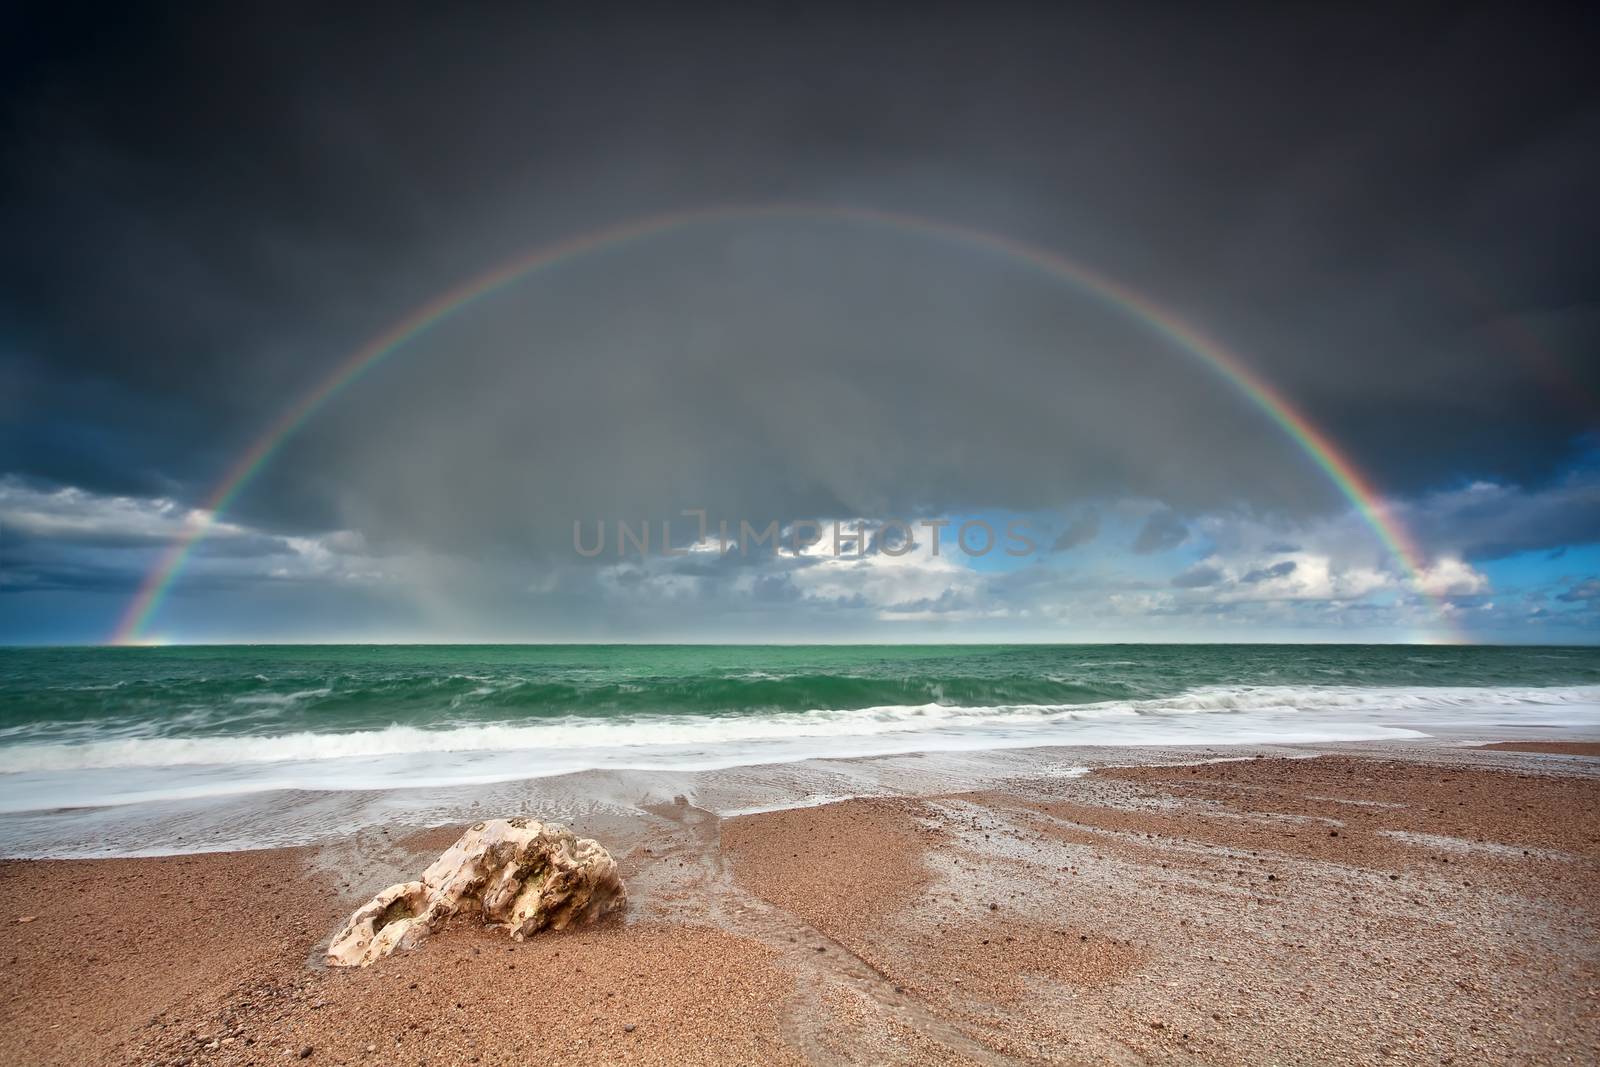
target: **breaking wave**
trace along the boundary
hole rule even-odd
[[[884,748],[870,740],[895,737],[947,746],[964,738],[975,748],[1065,744],[1181,744],[1335,740],[1421,735],[1396,723],[1463,726],[1556,709],[1594,714],[1600,703],[1600,687],[1447,688],[1267,687],[1206,687],[1160,699],[1069,704],[1028,704],[973,707],[936,703],[806,711],[556,717],[517,721],[444,723],[427,727],[401,724],[353,731],[297,731],[273,735],[196,737],[119,737],[85,741],[14,744],[0,748],[0,774],[127,768],[322,762],[437,754],[524,753],[529,775],[554,762],[570,769],[584,754],[717,751],[760,758],[766,748],[804,740],[807,755],[850,756]]]

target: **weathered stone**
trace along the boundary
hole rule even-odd
[[[594,840],[578,839],[562,826],[519,818],[478,822],[422,873],[422,880],[391,885],[357,910],[332,942],[325,960],[331,966],[363,966],[401,947],[413,948],[454,915],[479,915],[485,923],[506,928],[512,938],[519,941],[543,929],[585,924],[626,904],[626,892],[611,855]]]

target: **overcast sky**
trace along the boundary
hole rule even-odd
[[[446,290],[536,247],[664,212],[794,202],[908,213],[1066,255],[1208,334],[1286,398],[1376,487],[1384,509],[1418,546],[1417,569],[1396,558],[1303,448],[1203,360],[1105,300],[994,249],[844,215],[721,216],[539,270],[416,337],[315,413],[241,493],[182,573],[144,636],[180,640],[1597,640],[1600,632],[1600,79],[1592,72],[1598,27],[1574,5],[1349,11],[1203,5],[1101,5],[1055,13],[992,4],[858,13],[506,7],[129,6],[102,14],[25,4],[0,17],[0,229],[0,642],[96,642],[110,634],[147,572],[245,451],[361,344]],[[692,507],[733,524],[940,519],[1025,524],[1037,549],[1020,557],[933,549],[925,527],[908,553],[833,559],[828,547],[721,555],[693,541]],[[615,523],[667,520],[683,557],[615,553]],[[573,522],[611,539],[597,558],[573,551]]]

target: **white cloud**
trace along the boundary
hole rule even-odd
[[[167,542],[213,517],[203,509],[185,509],[170,499],[97,494],[71,486],[47,490],[32,488],[13,476],[0,478],[0,525],[28,536],[60,542],[75,542],[105,545]],[[220,522],[212,525],[215,536],[223,538],[242,535],[249,531],[232,523]]]
[[[1414,587],[1431,596],[1469,596],[1487,593],[1491,587],[1487,576],[1461,560],[1452,558],[1442,558],[1420,571],[1412,583]]]
[[[1040,640],[1304,636],[1413,637],[1459,625],[1569,625],[1579,607],[1574,577],[1535,600],[1528,589],[1493,590],[1488,575],[1456,553],[1441,554],[1413,575],[1354,513],[1296,522],[1229,513],[1182,516],[1189,540],[1164,554],[1133,551],[1134,536],[1161,502],[1142,499],[1096,501],[1108,532],[1070,553],[1042,551],[1026,560],[975,560],[961,553],[947,529],[937,557],[926,540],[902,554],[833,555],[830,520],[818,520],[822,541],[796,550],[786,538],[779,547],[721,554],[715,535],[669,557],[659,552],[619,559],[488,557],[373,548],[358,529],[279,535],[230,520],[217,523],[184,569],[184,583],[194,592],[204,580],[227,583],[232,592],[208,610],[237,619],[251,586],[276,588],[275,604],[294,605],[315,596],[356,604],[354,587],[366,587],[386,611],[401,605],[432,634],[634,637],[776,638],[813,637],[916,639],[921,635]],[[99,495],[80,489],[36,490],[14,479],[0,479],[0,525],[23,536],[10,538],[1,582],[11,588],[130,587],[191,524],[209,517],[164,499]],[[1462,493],[1497,496],[1501,490],[1483,483]],[[203,591],[188,602],[204,606]]]
[[[337,530],[316,534],[283,536],[224,519],[205,509],[185,508],[168,498],[99,494],[78,487],[34,488],[13,477],[0,478],[0,529],[25,541],[7,560],[15,570],[32,563],[73,557],[93,563],[100,571],[126,570],[135,576],[147,572],[166,548],[203,529],[203,535],[186,564],[186,572],[198,576],[250,579],[372,581],[386,577],[386,569],[368,551],[365,538],[356,530]]]
[[[931,546],[919,543],[904,555],[894,556],[879,552],[856,557],[831,555],[831,549],[814,545],[812,563],[794,569],[789,577],[804,598],[827,601],[856,601],[875,611],[880,618],[891,619],[905,615],[939,614],[936,605],[940,602],[964,601],[981,595],[983,580],[946,547],[939,556],[932,556]]]

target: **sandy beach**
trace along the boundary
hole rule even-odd
[[[414,875],[456,837],[460,824],[416,833],[381,827],[298,848],[102,860],[10,860],[0,866],[6,987],[0,1054],[6,1063],[263,1064],[289,1060],[344,1064],[598,1063],[1274,1063],[1592,1063],[1600,1052],[1600,766],[1591,743],[1432,748],[1379,744],[1199,762],[1182,750],[1152,750],[1143,766],[1103,766],[1081,776],[1040,774],[1048,754],[1018,764],[1029,773],[976,789],[869,797],[722,818],[685,800],[573,828],[601,839],[619,859],[632,901],[624,916],[581,931],[543,934],[519,944],[466,921],[365,970],[324,969],[320,952],[352,909],[380,887]]]

